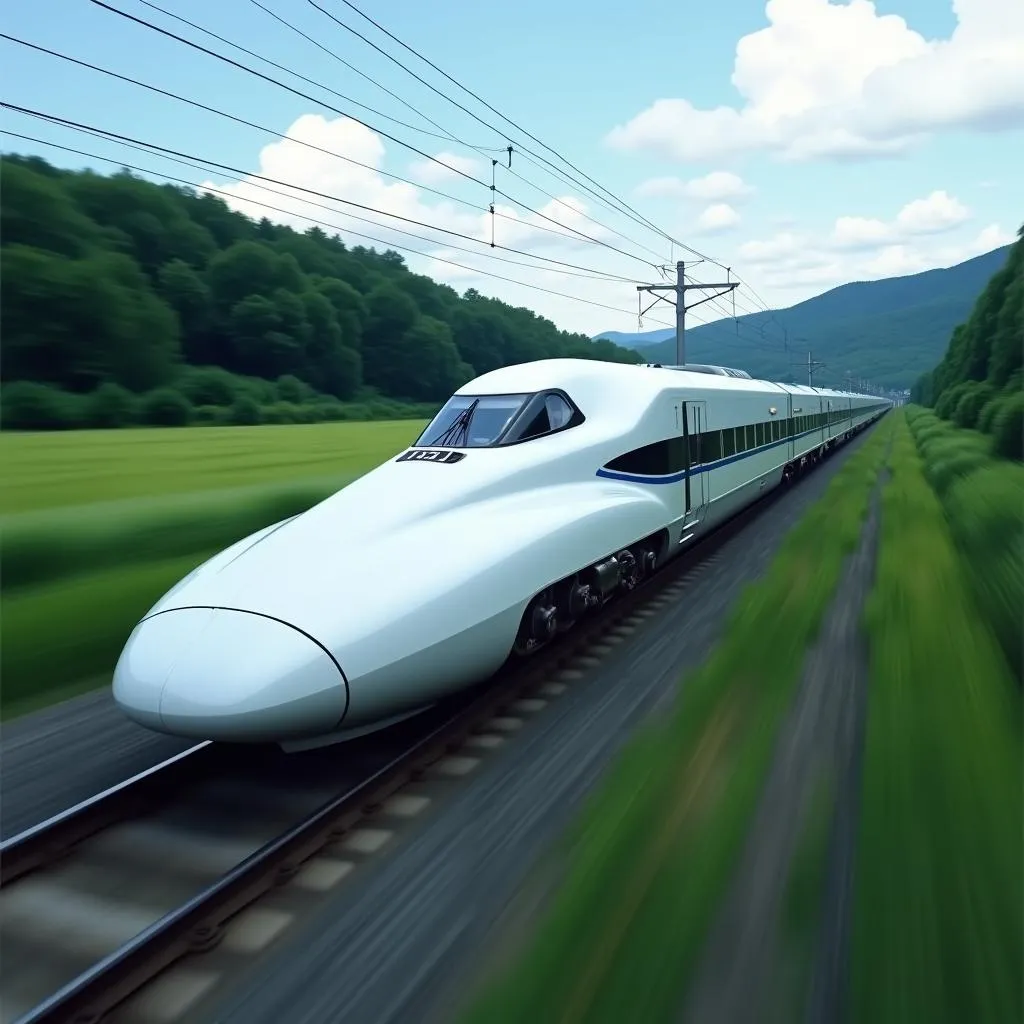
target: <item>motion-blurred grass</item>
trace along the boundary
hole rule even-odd
[[[416,421],[391,422],[33,434],[0,434],[0,467],[4,481],[0,535],[3,605],[0,621],[0,712],[5,716],[44,703],[42,694],[60,695],[89,677],[107,678],[135,622],[174,582],[207,557],[257,529],[308,508],[409,444],[423,427]]]
[[[409,444],[425,426],[421,421],[402,421],[243,427],[221,427],[44,433],[0,433],[0,472],[5,484],[0,499],[0,516],[140,498],[174,497],[194,492],[298,481],[313,477],[360,475]]]
[[[910,407],[906,418],[923,461],[924,474],[939,498],[965,573],[981,611],[998,638],[1003,653],[1019,680],[1024,677],[1024,465],[992,456],[990,440],[977,432],[958,429],[926,410]]]
[[[857,856],[853,950],[853,1020],[881,1024],[1021,1021],[1024,977],[1024,936],[1022,932],[1024,832],[1020,694],[985,614],[964,582],[964,566],[907,427],[899,424],[892,461],[893,476],[884,493],[881,543],[876,582],[866,615],[871,643],[871,680],[864,764],[861,828]],[[980,528],[971,511],[967,519]]]
[[[839,580],[844,558],[856,546],[889,433],[887,418],[835,478],[826,493],[789,535],[767,573],[743,593],[710,660],[683,682],[677,709],[666,723],[650,726],[634,737],[587,806],[580,825],[572,834],[568,877],[531,944],[508,971],[488,984],[463,1018],[465,1024],[551,1020],[570,1022],[670,1021],[676,1017],[701,946],[735,865],[771,759],[778,726],[792,699],[804,659]]]

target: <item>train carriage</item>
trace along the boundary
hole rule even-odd
[[[278,742],[288,750],[337,742],[398,720],[492,673],[511,655],[528,655],[664,563],[696,538],[799,471],[800,467],[882,414],[892,403],[876,397],[760,381],[716,367],[670,368],[563,359],[520,364],[486,373],[460,388],[408,449],[301,515],[256,533],[206,562],[161,599],[132,632],[115,670],[114,697],[126,714],[154,730],[209,739]]]

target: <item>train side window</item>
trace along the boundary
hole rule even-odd
[[[754,425],[748,424],[744,426],[745,436],[745,450],[750,451],[756,447],[755,432]]]
[[[736,454],[735,435],[735,429],[730,427],[722,430],[723,456],[727,458]]]
[[[709,431],[704,434],[702,439],[701,450],[703,461],[707,463],[716,461],[722,458],[722,431]]]
[[[760,422],[755,425],[755,447],[761,447],[764,443],[764,424]]]
[[[666,475],[674,471],[672,465],[672,454],[669,441],[662,441],[629,451],[609,462],[606,468],[612,471],[642,475]]]

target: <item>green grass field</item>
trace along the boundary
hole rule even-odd
[[[167,497],[208,490],[292,482],[334,474],[348,478],[363,473],[409,444],[426,425],[418,420],[362,423],[342,422],[302,425],[87,431],[26,434],[0,434],[0,472],[5,485],[0,496],[0,516],[140,498]]]
[[[883,493],[882,527],[876,582],[865,614],[872,658],[864,758],[861,821],[855,882],[851,1020],[888,1024],[907,1021],[949,1022],[1020,1021],[1024,1012],[1024,950],[1022,862],[1024,855],[1024,789],[1022,778],[1021,694],[992,626],[964,576],[967,562],[955,549],[956,518],[951,526],[928,479],[928,457],[919,456],[906,423],[898,422],[891,465],[893,474]]]
[[[205,558],[257,529],[308,508],[405,447],[423,430],[421,421],[388,422],[0,435],[0,465],[5,485],[0,503],[3,615],[0,624],[0,711],[5,717],[32,709],[79,689],[108,681],[120,649],[138,618],[175,582]],[[66,624],[63,632],[53,630],[55,621]]]

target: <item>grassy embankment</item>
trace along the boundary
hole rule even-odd
[[[488,982],[464,1017],[466,1024],[544,1020],[571,1022],[669,1021],[677,1014],[701,945],[734,868],[770,762],[778,728],[795,692],[806,650],[814,638],[839,579],[844,559],[856,546],[891,427],[887,417],[837,475],[824,496],[789,535],[766,575],[746,590],[733,612],[723,639],[707,663],[685,681],[677,708],[665,722],[653,724],[635,736],[590,802],[570,840],[568,876],[532,942],[507,971]]]
[[[1021,1021],[1024,959],[1022,862],[1022,757],[1020,692],[999,640],[1001,631],[1020,619],[1022,467],[990,460],[977,440],[911,408],[908,415],[923,461],[905,424],[899,424],[892,461],[893,475],[884,492],[881,545],[876,583],[867,611],[872,660],[855,896],[851,1020],[885,1024],[907,1022]]]
[[[0,469],[5,485],[0,499],[1,609],[0,708],[5,718],[107,682],[119,652],[134,624],[161,594],[205,558],[251,532],[309,507],[406,446],[423,427],[418,421],[277,426],[72,432],[41,434],[0,434]]]

